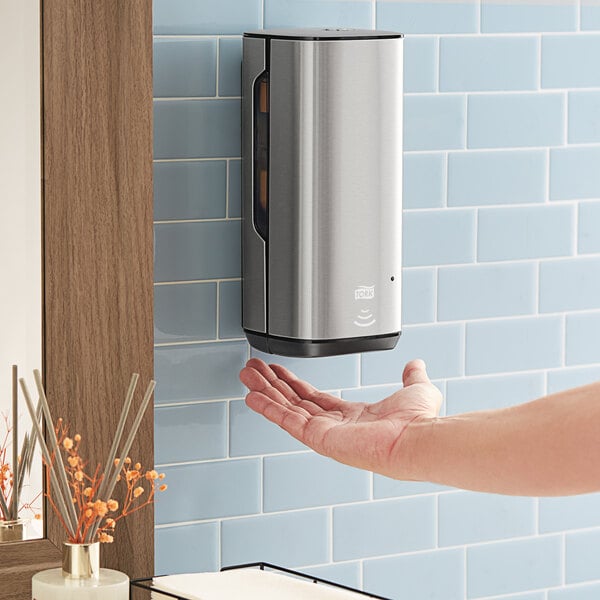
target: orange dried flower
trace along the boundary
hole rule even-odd
[[[135,470],[140,471],[142,467],[141,464],[142,463],[137,462],[134,466]]]
[[[107,518],[105,522],[106,526],[107,527],[112,529],[115,527],[116,523],[116,521],[115,520],[111,518]]]
[[[110,499],[107,503],[108,510],[112,512],[116,511],[119,507],[119,503],[115,500],[114,499]]]
[[[74,468],[77,467],[77,466],[79,462],[79,458],[76,456],[69,456],[67,459],[68,462],[70,466]]]
[[[166,490],[168,486],[166,485],[168,484],[162,484],[159,488],[160,491],[162,492]]]
[[[83,495],[88,498],[92,496],[93,492],[93,489],[90,487],[86,487],[83,491]]]
[[[140,496],[144,493],[144,488],[140,486],[139,486],[134,489],[133,494],[134,498],[138,498]]]
[[[81,470],[75,472],[74,477],[78,482],[82,482],[84,478],[84,474]]]
[[[150,470],[145,473],[145,477],[148,481],[152,481],[157,479],[159,476],[156,470]]]
[[[80,434],[76,434],[74,437],[75,442],[79,443],[81,440],[81,436]]]
[[[99,532],[98,537],[99,537],[99,541],[103,543],[112,543],[114,540],[113,536],[110,535],[104,532]]]
[[[71,450],[73,447],[73,441],[71,438],[65,437],[63,441],[63,447],[67,450]]]
[[[94,504],[94,510],[98,516],[103,517],[107,514],[108,510],[107,503],[100,500],[97,500]]]

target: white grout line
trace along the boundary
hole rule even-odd
[[[561,335],[562,339],[561,350],[561,365],[563,368],[567,366],[566,357],[567,338],[566,327],[566,323],[567,315],[563,313],[561,321]]]
[[[170,220],[166,220],[154,221],[154,225],[174,224],[191,223],[201,223],[224,222],[228,222],[241,221],[241,217],[225,217],[221,218],[208,218],[192,219]]]
[[[574,212],[573,225],[573,233],[572,237],[573,239],[573,243],[572,252],[575,257],[579,257],[579,229],[580,213],[582,202],[578,202]]]
[[[328,513],[329,521],[329,533],[328,556],[328,562],[333,564],[333,554],[334,538],[333,511],[333,507],[329,507]]]
[[[241,96],[184,96],[180,97],[154,97],[153,101],[161,103],[171,102],[172,101],[176,102],[183,101],[214,101],[216,100],[221,102],[227,100],[241,100]]]
[[[566,586],[566,534],[562,532],[561,541],[561,583]]]
[[[233,281],[241,281],[241,277],[234,277],[230,278],[213,278],[198,280],[169,281],[165,282],[154,282],[154,286],[175,285],[182,285],[202,283],[218,282],[222,281],[226,282]]]
[[[154,158],[152,163],[168,163],[191,162],[210,162],[225,161],[228,159],[240,159],[240,156],[236,156],[232,157],[214,157],[192,158],[191,157],[185,158]]]
[[[563,130],[564,144],[569,146],[568,133],[568,124],[569,104],[569,100],[570,94],[566,91],[563,92],[564,99],[564,103],[563,126]]]

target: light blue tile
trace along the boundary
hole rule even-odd
[[[324,563],[328,561],[328,554],[330,522],[327,509],[320,510],[302,511],[273,515],[267,515],[250,518],[228,520],[222,521],[222,565],[227,566],[262,561],[286,567]]]
[[[378,0],[377,5],[377,29],[394,30],[409,34],[438,33],[473,33],[478,31],[478,10],[475,2],[437,2],[419,1],[421,2],[402,0],[397,1],[389,0]]]
[[[254,455],[303,450],[308,449],[282,429],[247,407],[243,400],[230,402],[230,456]]]
[[[369,499],[370,487],[368,472],[338,463],[329,458],[312,453],[285,456],[265,457],[263,463],[263,506],[265,512],[279,511],[365,500]]]
[[[468,103],[468,134],[467,143],[469,148],[488,148],[559,145],[564,143],[564,123],[565,99],[562,94],[486,94],[470,96]]]
[[[242,51],[242,42],[241,38],[221,38],[219,41],[219,79],[218,83],[220,96],[241,96],[241,73]]]
[[[537,266],[532,263],[519,263],[521,264],[481,265],[440,268],[438,274],[438,320],[463,320],[480,318],[528,314],[535,312],[537,303]]]
[[[244,333],[241,325],[241,282],[237,281],[227,281],[225,282],[219,282],[219,337],[223,339],[244,337]]]
[[[590,585],[574,586],[561,589],[548,591],[548,600],[597,600],[600,595],[600,584],[594,584]]]
[[[534,499],[472,492],[461,492],[440,495],[438,509],[439,546],[462,545],[505,538],[526,536],[535,534],[536,519]]]
[[[503,319],[486,322],[467,323],[466,342],[466,372],[470,375],[549,368],[561,366],[562,346],[561,318],[557,317],[531,317],[533,318]]]
[[[333,511],[333,557],[335,561],[346,560],[432,548],[435,544],[435,531],[434,527],[435,497],[422,497],[397,500],[393,500],[337,507]]]
[[[573,31],[577,29],[577,18],[578,6],[576,0],[567,0],[563,2],[539,2],[533,0],[514,2],[505,2],[501,0],[483,0],[481,8],[481,31],[486,33],[513,32],[532,32]]]
[[[577,583],[587,581],[600,579],[600,562],[597,557],[600,556],[600,530],[587,532],[566,534],[566,583]]]
[[[241,120],[240,101],[236,99],[216,99],[214,100],[171,100],[154,102],[154,155],[155,159],[172,158],[240,157],[240,140]]]
[[[172,402],[222,398],[241,397],[245,395],[244,387],[238,379],[239,372],[244,366],[247,356],[247,344],[243,342],[222,343],[208,343],[193,345],[161,347],[155,349],[155,372],[157,383],[155,396],[157,405]]]
[[[436,492],[452,490],[453,488],[437,484],[427,482],[409,481],[400,481],[379,475],[374,475],[374,498],[377,499],[435,493]]]
[[[600,253],[600,235],[597,234],[600,230],[600,202],[579,203],[578,238],[578,251],[580,254],[591,253]]]
[[[154,339],[156,343],[187,341],[197,341],[216,338],[216,283],[203,283],[196,284],[155,286],[154,292]]]
[[[478,219],[478,261],[489,261],[566,256],[572,254],[573,242],[573,224],[575,217],[575,206],[547,205],[542,206],[489,209],[480,209]]]
[[[544,202],[546,197],[547,178],[546,155],[544,151],[534,150],[532,151],[496,151],[453,153],[449,154],[448,175],[448,206],[465,206]]]
[[[155,251],[154,270],[156,282],[181,281],[240,277],[240,221],[222,221],[220,222],[199,222],[155,225]]]
[[[318,0],[265,0],[265,28],[292,27],[324,27],[371,28],[371,8],[369,0],[329,0],[325,2]]]
[[[245,0],[241,2],[237,0],[154,0],[153,5],[154,34],[240,34],[247,30],[257,29],[261,28],[262,6],[261,0]]]
[[[483,37],[463,37],[445,38],[441,39],[440,64],[440,91],[484,91],[531,90],[537,88],[539,55],[537,40],[533,37],[503,37],[485,36]]]
[[[566,364],[570,365],[600,363],[600,313],[593,313],[591,314],[572,314],[567,316],[566,323]]]
[[[159,39],[153,41],[153,81],[155,97],[191,97],[216,96],[216,64],[217,58],[216,39]]]
[[[219,569],[219,557],[218,553],[219,543],[219,524],[214,522],[166,528],[155,529],[155,546],[156,550],[155,563],[155,575],[169,575],[183,573],[213,572]]]
[[[600,30],[600,5],[594,0],[583,0],[581,4],[581,30]]]
[[[428,208],[444,206],[446,191],[446,163],[444,155],[440,153],[424,154],[409,154],[404,154],[403,183],[403,207],[407,209],[412,208]]]
[[[481,377],[447,381],[447,415],[483,410],[497,409],[519,404],[541,397],[544,392],[544,377],[542,373],[526,373],[528,374],[504,375],[497,377]]]
[[[431,268],[423,269],[411,269],[403,271],[402,280],[402,324],[428,323],[433,321],[435,317],[436,283],[435,276],[435,269]]]
[[[509,596],[510,600],[547,600],[546,596],[544,591],[540,591],[538,592],[521,594],[511,595]],[[494,597],[494,600],[505,600],[501,597]]]
[[[350,390],[342,390],[341,397],[346,400],[354,402],[362,402],[373,403],[378,402],[383,399],[399,390],[403,386],[399,385],[368,387],[363,387]]]
[[[441,210],[422,212],[405,212],[403,222],[403,254],[404,266],[423,266],[473,262],[475,258],[475,212],[471,210]]]
[[[416,358],[422,358],[426,362],[429,376],[434,379],[459,376],[463,374],[464,337],[462,325],[456,324],[445,324],[441,325],[406,327],[403,331],[400,341],[394,350],[380,353],[366,353],[362,355],[362,385],[370,385],[388,383],[402,383],[402,373],[405,363]]]
[[[558,586],[561,582],[561,540],[558,536],[481,545],[467,549],[467,598],[499,594],[505,594],[545,587]]]
[[[314,386],[323,390],[335,390],[358,385],[358,360],[356,356],[352,355],[318,358],[293,358],[269,355],[253,349],[251,354],[268,363],[275,363],[283,365],[296,374],[299,378],[307,380]]]
[[[227,457],[226,435],[227,407],[225,402],[217,402],[180,406],[156,407],[154,420],[155,426],[155,460],[157,464],[163,464],[222,458]]]
[[[344,563],[332,564],[318,567],[310,567],[302,570],[302,572],[325,580],[331,582],[347,586],[356,589],[361,589],[360,579],[361,564],[358,562],[348,562]]]
[[[551,149],[550,154],[550,200],[597,198],[600,194],[600,170],[598,166],[600,162],[600,147],[575,147],[562,149]]]
[[[573,92],[569,93],[568,106],[568,139],[569,143],[581,143],[600,142],[600,92]]]
[[[436,38],[432,37],[409,37],[404,39],[404,91],[409,93],[412,92],[436,92],[438,75],[438,42]]]
[[[464,598],[464,553],[462,549],[453,549],[430,552],[404,556],[364,561],[364,587],[371,592],[391,598],[396,598],[438,600],[444,600]]]
[[[576,368],[564,369],[548,372],[548,393],[551,394],[568,389],[577,387],[598,381],[600,381],[600,367],[585,367],[581,368]]]
[[[154,164],[154,219],[158,221],[169,220],[208,219],[221,218],[225,217],[226,192],[226,161],[196,161],[194,162],[160,162]]]
[[[600,257],[562,260],[542,262],[540,269],[540,311],[545,312],[554,312],[571,310],[594,309],[600,307],[600,261]]]
[[[232,218],[241,217],[241,160],[229,160],[229,178],[228,201],[228,217]]]
[[[558,532],[570,529],[576,529],[600,526],[600,493],[556,498],[539,498],[539,519],[540,533]]]
[[[260,509],[260,459],[250,459],[248,460],[233,460],[168,467],[163,468],[168,486],[168,492],[161,495],[155,503],[156,524],[163,524],[258,513]]]
[[[404,97],[404,147],[405,151],[416,150],[437,150],[461,148],[465,147],[466,109],[466,103],[464,98],[458,95],[445,96],[441,95],[418,95]]]
[[[543,88],[560,88],[593,87],[600,85],[600,71],[597,67],[597,57],[600,53],[600,35],[574,35],[550,35],[542,37],[542,59],[541,82]]]

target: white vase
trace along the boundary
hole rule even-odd
[[[99,567],[99,542],[85,544],[63,543],[63,561],[62,568],[49,569],[38,573],[32,577],[32,600],[129,600],[129,579],[127,575],[119,571]]]

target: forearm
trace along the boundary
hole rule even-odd
[[[406,452],[410,479],[431,481],[470,490],[515,495],[540,496],[568,495],[591,492],[600,490],[600,382],[560,393],[506,409],[476,412],[415,422],[405,431],[406,437],[397,449]]]

